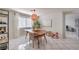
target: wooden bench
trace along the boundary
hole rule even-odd
[[[48,36],[56,39],[59,39],[59,33],[57,32],[53,32],[49,31],[45,34]]]

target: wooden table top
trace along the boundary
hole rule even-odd
[[[33,32],[37,35],[44,35],[45,33],[45,31],[43,30],[33,30]]]
[[[44,35],[46,32],[43,30],[42,29],[34,30],[30,29],[32,30],[25,30],[31,33],[35,33],[34,34],[39,36],[40,35]]]

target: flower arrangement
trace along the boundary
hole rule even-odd
[[[40,22],[38,21],[40,20],[35,20],[37,21],[34,21],[33,25],[33,29],[39,29],[41,26]]]

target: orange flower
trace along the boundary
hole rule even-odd
[[[34,21],[38,19],[38,18],[37,14],[32,14],[31,19]]]

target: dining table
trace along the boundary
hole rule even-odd
[[[25,31],[26,31],[26,35],[29,34],[29,41],[31,37],[33,38],[32,41],[33,42],[33,48],[34,48],[34,40],[38,40],[38,48],[40,48],[40,40],[42,40],[42,37],[44,37],[44,39],[46,40],[46,43],[47,43],[46,35],[45,34],[46,34],[46,31],[42,29],[26,29]],[[30,33],[34,34],[32,36],[30,36]],[[33,36],[33,37],[32,36]]]

